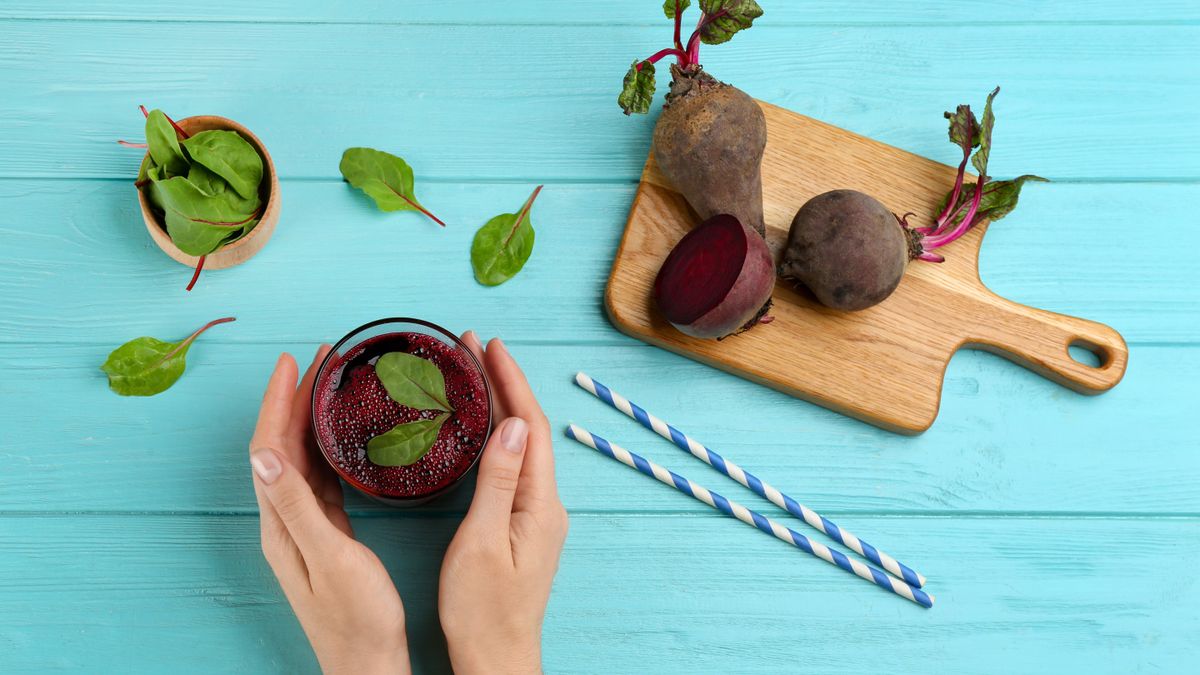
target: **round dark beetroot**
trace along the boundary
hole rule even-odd
[[[899,285],[909,259],[908,239],[896,216],[874,197],[853,190],[835,190],[813,197],[799,209],[792,223],[778,274],[802,283],[826,306],[845,311],[856,311],[870,307],[886,299]]]

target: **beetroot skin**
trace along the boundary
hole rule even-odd
[[[732,215],[719,213],[694,228],[677,243],[660,269],[655,281],[653,292],[654,301],[667,320],[683,333],[698,338],[722,338],[770,319],[764,316],[770,305],[775,276],[773,261],[764,239]]]
[[[895,215],[874,197],[852,190],[834,190],[814,197],[800,208],[793,221],[779,271],[780,276],[798,281],[808,288],[823,305],[846,311],[856,311],[875,305],[890,295],[899,284],[910,258],[909,237]]]
[[[695,65],[682,67],[672,64],[673,81],[663,111],[654,130],[654,152],[659,168],[703,220],[719,214],[730,214],[763,236],[764,232],[761,163],[766,142],[766,124],[763,112],[751,97],[736,87],[720,82]]]

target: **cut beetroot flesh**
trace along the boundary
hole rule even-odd
[[[745,263],[748,244],[746,233],[741,223],[733,216],[721,214],[711,218],[695,228],[683,237],[667,257],[656,278],[654,292],[664,317],[674,325],[691,325],[724,301],[737,281]]]

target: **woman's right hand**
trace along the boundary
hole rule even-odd
[[[557,493],[550,427],[521,370],[498,339],[493,339],[485,349],[472,331],[462,337],[485,368],[493,389],[495,418],[502,420],[495,428],[480,460],[476,490],[467,514],[447,551],[440,575],[439,612],[454,670],[460,675],[475,673],[535,673],[541,671],[541,627],[569,521]]]

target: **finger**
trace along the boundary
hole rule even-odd
[[[275,368],[270,378],[261,406],[256,428],[249,446],[251,452],[261,447],[282,445],[282,439],[290,414],[290,404],[296,376],[296,367],[294,359],[285,353],[280,355]],[[256,480],[254,484],[256,497],[259,507],[264,538],[274,536],[285,529],[259,484]]]
[[[300,472],[303,476],[310,477],[314,464],[310,455],[311,439],[311,401],[313,387],[319,368],[330,348],[328,345],[320,345],[310,366],[293,394],[289,423],[287,429],[287,441],[280,449]]]
[[[525,461],[522,468],[521,484],[517,497],[517,508],[521,509],[536,502],[546,503],[557,499],[557,489],[554,474],[554,459],[549,424],[523,373],[499,339],[494,339],[489,342],[485,355],[489,375],[496,384],[497,398],[509,415],[519,417],[529,422],[529,438]]]
[[[481,367],[486,370],[484,348],[477,334],[470,330],[462,335],[462,339],[476,359]],[[491,392],[492,419],[499,420],[503,420],[508,416],[507,411],[499,404],[495,391]]]
[[[508,541],[509,524],[527,445],[528,425],[524,420],[515,417],[504,419],[491,437],[480,460],[475,492],[463,525],[490,534],[503,533]]]
[[[278,447],[285,444],[287,431],[291,415],[291,407],[295,390],[298,369],[295,361],[290,354],[285,353],[280,355],[263,398],[257,423],[250,447],[252,451],[260,447]]]
[[[331,523],[309,484],[284,455],[270,448],[256,450],[251,456],[251,462],[256,478],[256,484],[260,487],[297,547],[309,570],[331,559],[331,554],[336,546],[343,542],[345,535]]]

